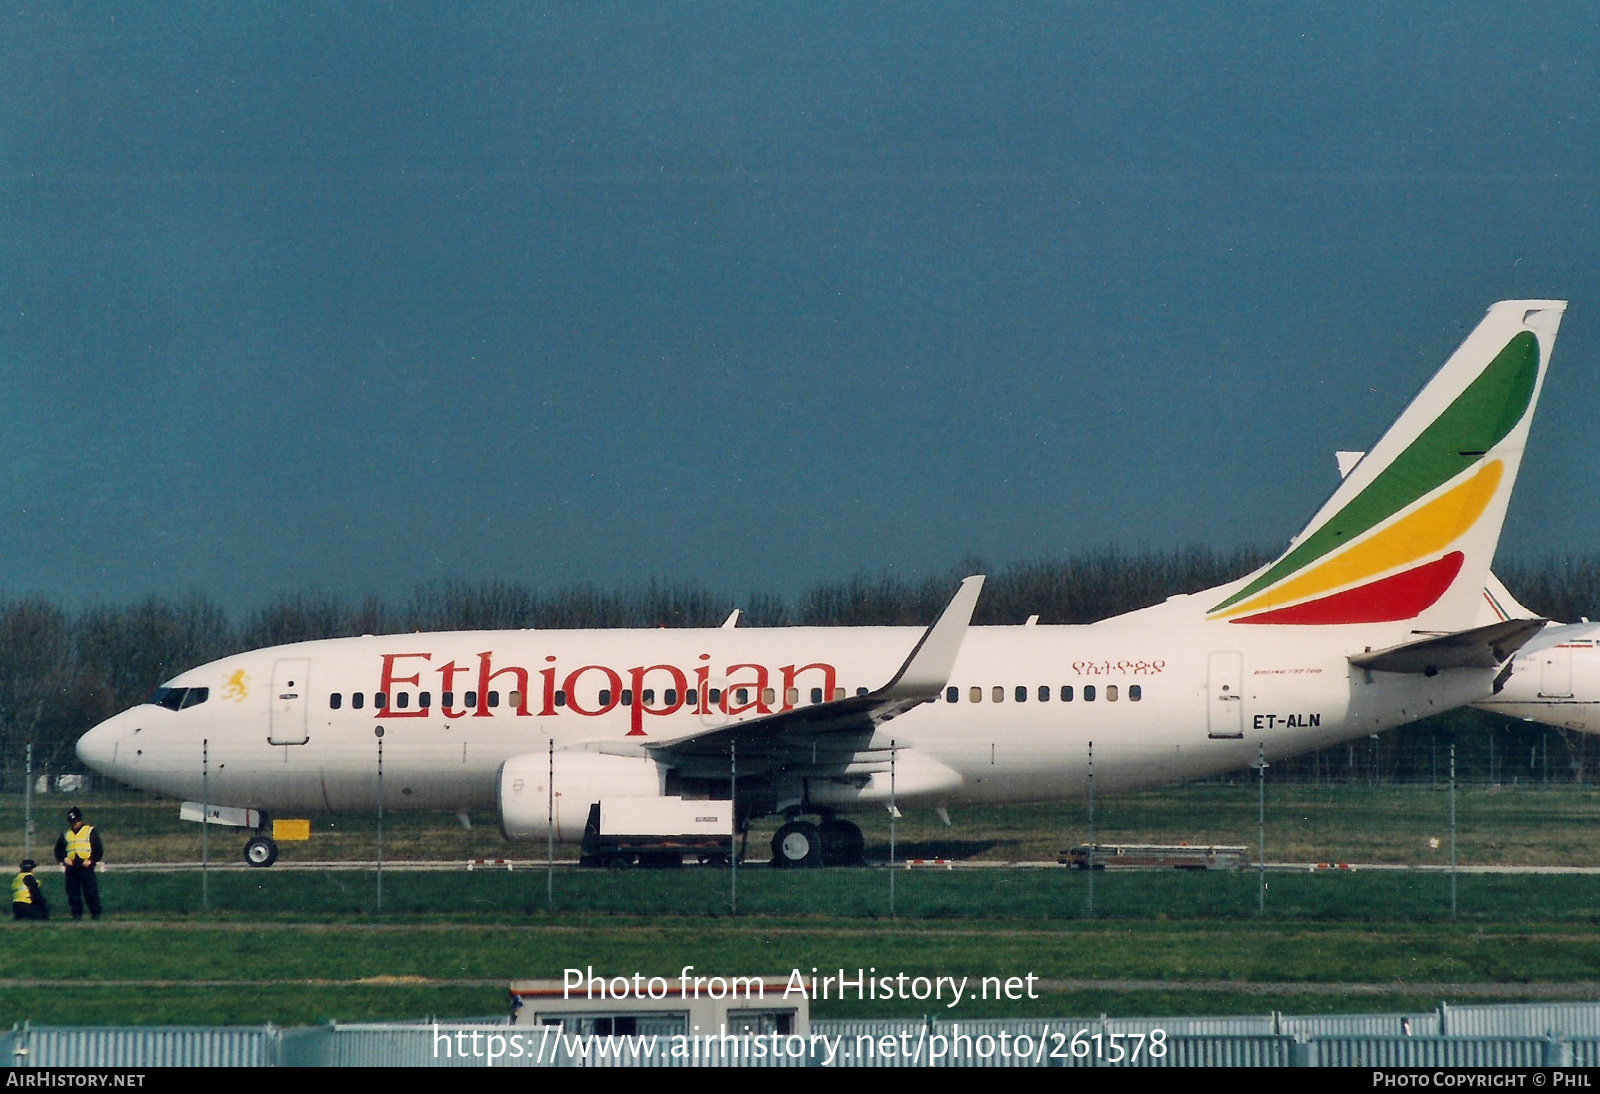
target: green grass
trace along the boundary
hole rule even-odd
[[[758,917],[738,921],[620,917],[597,926],[578,918],[529,916],[498,923],[414,919],[401,924],[260,923],[233,916],[207,923],[146,921],[13,925],[0,953],[0,1025],[16,1021],[125,1024],[307,1022],[499,1013],[511,978],[560,976],[569,966],[607,975],[655,974],[675,978],[686,963],[702,971],[766,972],[855,969],[974,977],[1035,975],[1048,981],[1036,1000],[967,1002],[955,1014],[962,1017],[1092,1014],[1262,1013],[1399,1009],[1436,1005],[1431,984],[1481,984],[1473,998],[1520,997],[1526,983],[1569,984],[1600,978],[1600,937],[1559,925],[1489,928],[1404,924],[1376,928],[1354,925],[1107,923],[1040,926],[1020,921],[971,920],[893,925]],[[889,1017],[925,1014],[926,1003],[853,1000],[818,1003],[818,1017]]]
[[[546,871],[385,871],[383,913],[388,916],[456,914],[477,919],[546,914],[733,917],[730,871],[695,867],[671,871],[560,868],[554,872],[554,904],[548,903]],[[964,919],[981,916],[1029,921],[1067,921],[1090,918],[1089,874],[1069,869],[894,870],[894,915],[906,920]],[[1277,871],[1267,872],[1266,913],[1271,921],[1363,923],[1447,922],[1450,918],[1450,875],[1417,871]],[[1093,917],[1248,923],[1257,920],[1260,895],[1256,872],[1186,871],[1096,871]],[[270,918],[330,920],[378,916],[375,870],[268,870],[212,871],[207,882],[211,912]],[[884,867],[781,872],[762,865],[738,871],[738,915],[888,920],[890,871]],[[1563,922],[1586,925],[1600,922],[1600,875],[1582,874],[1460,875],[1457,904],[1460,921],[1478,923]],[[157,872],[124,869],[102,872],[100,885],[104,906],[115,915],[200,916],[204,911],[200,871]],[[40,882],[55,914],[65,914],[64,888],[58,871],[45,870]]]

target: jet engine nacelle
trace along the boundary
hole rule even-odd
[[[552,810],[551,781],[554,785],[553,808],[556,839],[576,841],[582,837],[591,805],[605,797],[664,797],[664,769],[649,757],[620,756],[589,752],[556,752],[553,757],[544,752],[517,756],[502,764],[497,785],[499,824],[504,837],[513,841],[548,837]]]

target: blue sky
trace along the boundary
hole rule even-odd
[[[1496,298],[1571,298],[1501,553],[1523,559],[1600,549],[1600,384],[1594,372],[1600,123],[1600,17],[1590,5],[883,5],[165,4],[10,6],[0,13],[0,507],[0,594],[42,593],[75,604],[201,591],[238,610],[305,586],[403,598],[418,581],[503,578],[545,587],[692,579],[721,590],[790,590],[859,571],[926,574],[976,554],[995,564],[1117,542],[1129,548],[1282,543],[1334,488],[1334,449],[1369,445]]]

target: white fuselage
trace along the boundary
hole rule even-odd
[[[301,643],[233,656],[180,674],[169,687],[207,689],[204,700],[176,710],[146,703],[121,713],[84,735],[78,753],[89,765],[128,784],[173,796],[288,815],[375,808],[380,738],[386,809],[491,809],[501,764],[518,756],[584,750],[614,755],[646,755],[645,746],[885,684],[923,634],[918,628],[713,629],[460,632],[365,637]],[[842,807],[887,799],[947,803],[1044,801],[1082,795],[1092,755],[1095,785],[1104,791],[1154,785],[1247,767],[1263,750],[1268,761],[1393,727],[1489,695],[1493,670],[1450,670],[1431,676],[1352,670],[1346,655],[1397,641],[1396,626],[1151,625],[1110,622],[1087,626],[972,627],[939,697],[879,726],[836,771],[802,764],[764,773],[754,761],[741,761],[741,780],[768,776],[781,805],[821,801]],[[897,765],[893,788],[885,772],[891,748]]]

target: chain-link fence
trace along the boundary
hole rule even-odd
[[[40,859],[47,898],[59,901],[61,880],[48,868],[69,805],[81,806],[107,848],[102,883],[108,908],[159,914],[220,910],[360,915],[476,910],[718,915],[773,913],[876,917],[1266,917],[1324,920],[1587,920],[1600,902],[1600,875],[1589,834],[1600,814],[1594,764],[1574,763],[1567,735],[1540,727],[1494,728],[1467,738],[1424,725],[1398,740],[1371,739],[1224,777],[1158,789],[1094,793],[1052,804],[953,808],[948,826],[931,807],[878,808],[848,816],[865,838],[861,866],[777,870],[768,863],[780,817],[757,818],[739,839],[736,861],[668,868],[580,866],[577,842],[504,841],[493,811],[460,815],[404,811],[326,814],[309,818],[308,840],[280,839],[278,866],[249,869],[240,854],[251,830],[180,821],[179,803],[113,785],[65,765],[35,764],[26,783],[0,793],[0,855]]]

